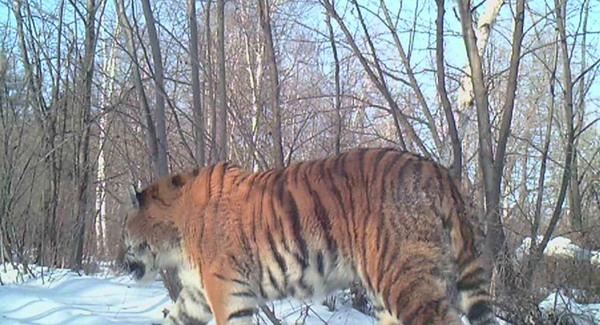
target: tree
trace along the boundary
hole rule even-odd
[[[336,155],[341,153],[341,141],[342,137],[343,121],[341,107],[341,97],[340,74],[340,65],[338,52],[336,43],[334,30],[331,21],[331,14],[327,12],[325,21],[327,26],[328,36],[331,47],[332,54],[334,61],[334,85],[335,87],[334,104],[336,115],[335,151]],[[333,1],[331,5],[334,5]]]
[[[82,130],[79,153],[80,155],[81,173],[79,176],[78,200],[77,205],[77,218],[76,243],[73,260],[74,267],[79,271],[82,267],[82,262],[85,239],[85,235],[87,219],[90,215],[90,204],[89,199],[91,180],[91,165],[90,158],[91,154],[90,143],[92,120],[91,109],[92,111],[92,90],[96,43],[96,33],[95,24],[96,14],[98,7],[95,0],[87,0],[85,23],[85,45],[83,63],[83,75],[81,76],[83,88],[82,93],[83,98],[81,106],[82,114]]]
[[[436,75],[437,79],[436,88],[445,116],[449,134],[451,139],[453,160],[450,169],[452,176],[460,181],[462,177],[462,149],[461,142],[453,113],[451,104],[448,96],[446,84],[444,48],[444,17],[445,11],[444,4],[444,0],[437,0],[436,37]]]
[[[204,165],[205,160],[204,117],[204,109],[201,100],[201,94],[202,90],[200,86],[198,46],[198,31],[196,13],[196,0],[188,0],[188,14],[190,34],[190,50],[189,48],[191,62],[192,96],[193,100],[192,105],[194,121],[194,131],[195,155],[196,163],[200,166]]]
[[[284,166],[284,160],[281,129],[281,118],[280,89],[279,74],[277,65],[277,61],[272,34],[270,8],[268,0],[258,0],[260,22],[262,33],[264,39],[265,53],[265,59],[267,63],[270,85],[269,100],[273,117],[271,124],[271,134],[273,141],[273,163],[275,167],[280,168]]]
[[[135,37],[133,32],[133,28],[127,17],[123,0],[114,0],[119,22],[121,28],[125,34],[127,52],[133,64],[134,87],[145,118],[147,132],[146,133],[148,146],[150,150],[149,160],[155,175],[159,175],[158,165],[156,162],[156,158],[159,154],[158,143],[157,141],[158,137],[153,117],[149,105],[148,100],[142,81],[141,69],[137,54],[136,48]]]
[[[213,142],[214,150],[213,161],[221,161],[227,159],[227,109],[226,75],[225,40],[225,15],[224,0],[217,0],[216,6],[217,14],[216,20],[217,28],[217,76],[216,99],[216,107],[214,108],[216,112],[216,119],[214,123],[215,132]]]
[[[471,73],[471,81],[475,96],[479,137],[479,155],[480,167],[483,173],[485,197],[485,218],[487,227],[486,242],[486,251],[491,258],[495,259],[503,248],[505,237],[501,219],[500,208],[501,188],[506,152],[506,147],[511,125],[517,86],[517,80],[521,58],[521,46],[523,38],[524,12],[524,0],[518,0],[512,39],[512,48],[509,73],[501,123],[496,150],[496,155],[493,154],[493,140],[489,114],[490,108],[488,90],[484,76],[482,61],[473,27],[471,4],[469,0],[460,0],[459,5],[462,30]]]
[[[142,0],[142,5],[147,28],[152,55],[154,70],[153,77],[155,84],[155,103],[156,107],[154,116],[156,124],[156,130],[157,154],[154,158],[156,177],[165,177],[168,173],[168,159],[167,155],[168,149],[167,143],[165,105],[165,96],[164,77],[161,51],[155,24],[154,16],[150,5],[149,0]]]

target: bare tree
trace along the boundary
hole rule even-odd
[[[555,14],[557,26],[558,38],[562,61],[564,109],[565,133],[565,150],[564,165],[559,190],[551,217],[545,232],[539,246],[534,239],[532,242],[532,252],[525,272],[527,284],[531,286],[531,278],[535,265],[542,259],[544,250],[548,244],[559,220],[562,214],[563,203],[567,195],[568,187],[571,180],[572,165],[575,153],[575,136],[573,120],[574,120],[573,109],[574,105],[573,100],[573,83],[570,58],[569,55],[569,47],[567,43],[566,24],[566,11],[567,1],[555,0]]]
[[[85,242],[86,220],[90,215],[90,204],[89,199],[91,180],[91,165],[90,158],[91,154],[90,143],[92,120],[91,109],[92,111],[92,90],[96,42],[96,31],[95,24],[96,14],[98,7],[95,0],[87,0],[85,23],[85,45],[83,63],[83,74],[81,77],[83,86],[82,93],[83,99],[81,104],[82,116],[82,130],[80,146],[80,157],[81,173],[78,180],[79,184],[78,192],[77,213],[76,243],[73,258],[73,266],[79,271],[82,267],[82,262],[84,246]]]
[[[155,158],[155,171],[157,177],[162,177],[168,174],[167,142],[166,127],[164,75],[161,51],[155,24],[154,16],[150,5],[149,0],[142,0],[142,5],[147,28],[152,55],[154,70],[153,77],[155,84],[155,105],[156,139],[158,151]]]
[[[29,51],[26,39],[26,30],[24,21],[23,4],[21,0],[13,2],[13,10],[16,20],[17,37],[27,83],[27,97],[31,102],[34,109],[34,117],[43,131],[44,139],[41,153],[48,172],[44,177],[43,187],[45,192],[52,194],[46,196],[42,204],[46,217],[44,221],[42,238],[39,243],[40,249],[38,253],[41,259],[45,258],[44,250],[51,251],[56,249],[56,222],[57,210],[59,173],[57,169],[57,157],[55,148],[56,132],[56,114],[51,111],[52,103],[47,103],[42,93],[41,64],[39,56],[39,51],[32,43],[33,51]],[[61,63],[60,40],[58,44],[57,67],[57,79],[60,73]],[[53,90],[53,100],[58,97],[60,83],[58,81]],[[25,10],[30,20],[31,18],[29,3],[25,2]],[[59,15],[63,15],[64,2],[61,1]],[[62,30],[62,24],[59,24],[59,31]],[[28,28],[28,32],[31,36],[32,31]],[[44,241],[48,241],[47,245],[43,245]]]
[[[133,65],[134,86],[136,91],[139,103],[141,106],[144,113],[147,131],[147,141],[150,152],[150,158],[151,166],[156,166],[154,156],[158,156],[158,148],[156,128],[149,105],[147,96],[142,82],[141,69],[136,50],[135,35],[134,37],[133,28],[127,17],[123,0],[114,0],[119,22],[125,35],[127,51],[132,61]],[[153,168],[156,175],[159,169]]]
[[[460,180],[462,177],[462,147],[453,113],[451,104],[448,95],[446,87],[444,48],[444,17],[445,11],[444,4],[444,0],[437,0],[436,37],[436,70],[437,83],[436,85],[438,94],[445,115],[452,146],[452,154],[453,156],[451,168],[450,168],[452,176]]]
[[[337,47],[334,30],[331,21],[331,14],[327,11],[325,21],[327,26],[330,45],[331,45],[332,54],[334,61],[334,85],[335,87],[334,104],[336,115],[336,122],[335,147],[335,151],[338,155],[341,151],[341,143],[343,124],[343,120],[341,108],[341,97],[340,74],[340,65]],[[332,5],[335,5],[332,0]]]
[[[409,84],[415,94],[420,105],[427,120],[427,126],[430,131],[433,141],[438,152],[442,152],[442,143],[431,111],[419,84],[417,80],[411,64],[410,59],[406,52],[402,43],[397,33],[388,8],[384,0],[380,0],[380,6],[384,14],[385,25],[390,32],[403,64],[404,68],[409,79]],[[356,1],[353,1],[360,15],[360,10]]]
[[[258,138],[263,120],[263,102],[261,97],[261,93],[263,86],[264,60],[263,58],[266,48],[265,46],[253,46],[254,43],[260,43],[252,41],[255,39],[253,32],[254,26],[250,19],[251,13],[246,7],[244,18],[250,26],[243,29],[243,40],[245,52],[245,58],[248,69],[248,80],[250,89],[253,114],[251,124],[251,135],[248,140],[252,149],[253,162],[252,166],[252,170],[256,170],[257,168],[264,169],[268,164],[257,149]]]
[[[356,43],[352,34],[342,19],[338,14],[335,8],[329,0],[321,0],[320,2],[331,16],[338,24],[346,37],[347,41],[360,62],[371,81],[385,98],[390,108],[398,136],[399,144],[401,148],[406,149],[407,145],[404,139],[403,129],[407,130],[411,139],[419,148],[424,154],[429,155],[428,151],[406,118],[402,113],[399,107],[393,98],[386,83],[384,75],[376,55],[374,46],[368,33],[366,37],[371,53],[374,57],[373,63],[375,72],[371,67],[365,56],[364,56]],[[364,31],[367,31],[365,23],[360,15],[359,20]],[[356,2],[352,2],[354,3],[358,13],[361,13],[360,8]]]
[[[505,2],[501,0],[494,0],[487,3],[486,7],[477,24],[477,28],[475,32],[477,49],[480,56],[483,56],[488,43],[492,28],[501,9]],[[460,109],[466,109],[472,106],[474,99],[473,88],[470,74],[471,70],[468,64],[466,68],[467,73],[461,79],[458,97],[458,105]]]
[[[227,100],[226,85],[225,38],[225,29],[224,0],[217,0],[216,5],[217,15],[216,19],[217,29],[217,55],[216,59],[217,63],[217,76],[216,99],[216,105],[215,109],[216,113],[216,119],[214,122],[215,133],[213,143],[213,161],[227,160]]]
[[[284,160],[282,140],[281,129],[281,115],[280,94],[279,71],[278,73],[277,60],[273,40],[271,24],[270,6],[267,0],[259,0],[258,3],[261,29],[264,40],[265,52],[265,59],[267,62],[270,86],[269,100],[273,117],[271,124],[271,134],[273,141],[273,163],[275,167],[280,168],[284,166]]]
[[[189,48],[191,63],[192,95],[193,99],[192,104],[194,123],[195,151],[195,159],[197,164],[201,166],[204,165],[205,160],[204,117],[204,109],[202,105],[201,96],[202,91],[200,86],[199,69],[199,58],[198,53],[199,49],[198,44],[198,31],[196,13],[196,0],[188,0],[188,14],[190,33],[190,50]]]
[[[490,109],[487,86],[485,81],[482,61],[473,27],[471,5],[469,0],[459,1],[459,8],[462,30],[472,76],[471,80],[475,96],[479,137],[479,152],[480,166],[483,173],[485,197],[485,218],[487,226],[486,243],[486,249],[494,260],[504,246],[505,236],[501,221],[500,206],[501,188],[506,150],[506,145],[512,120],[512,115],[516,93],[518,72],[521,59],[521,46],[523,38],[524,12],[524,0],[517,1],[517,6],[512,41],[511,61],[501,123],[495,157],[493,153],[493,139],[489,113]]]

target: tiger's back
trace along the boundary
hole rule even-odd
[[[289,296],[304,298],[326,294],[359,280],[370,296],[381,324],[460,324],[458,312],[466,312],[472,324],[495,323],[486,292],[488,283],[476,257],[473,230],[457,187],[444,168],[419,156],[390,149],[360,149],[327,159],[299,163],[283,169],[257,173],[249,173],[228,164],[219,164],[204,169],[193,179],[184,184],[176,206],[181,210],[179,224],[184,250],[201,277],[201,290],[218,324],[249,324],[258,305],[264,302]]]

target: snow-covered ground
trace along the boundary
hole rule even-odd
[[[35,277],[30,276],[18,277],[18,273],[11,266],[0,265],[0,279],[5,285],[0,287],[0,325],[25,324],[70,324],[74,325],[135,324],[161,324],[163,309],[169,307],[171,303],[162,284],[158,281],[146,286],[139,286],[127,276],[116,275],[108,270],[92,276],[82,276],[67,270],[44,270],[43,278],[39,267],[31,267]],[[275,313],[283,324],[328,325],[373,325],[377,323],[373,318],[359,312],[349,306],[348,297],[340,294],[337,301],[336,310],[332,312],[325,306],[317,302],[300,302],[289,300],[284,300],[274,304]],[[600,304],[581,305],[561,294],[555,292],[540,304],[540,309],[546,314],[552,314],[563,318],[576,313],[580,324],[596,324],[588,321],[593,318],[596,323],[600,322]],[[257,316],[257,324],[271,324],[263,314]]]
[[[0,324],[71,324],[75,325],[108,324],[141,324],[148,325],[161,323],[163,309],[168,308],[171,303],[162,284],[158,281],[146,286],[139,286],[126,276],[119,276],[106,272],[93,276],[82,276],[66,270],[53,270],[48,274],[46,268],[42,279],[40,268],[32,268],[35,278],[28,276],[23,279],[17,278],[17,272],[8,265],[5,273],[4,266],[0,264],[0,278],[5,285],[0,287]],[[320,303],[303,303],[287,300],[275,304],[275,313],[283,324],[330,325],[376,324],[374,319],[351,308],[339,300],[336,309],[333,313]],[[270,324],[259,320],[260,324]],[[266,316],[259,315],[262,320]]]

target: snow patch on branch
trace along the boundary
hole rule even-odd
[[[600,265],[600,251],[595,251],[580,247],[572,242],[569,238],[559,236],[550,240],[544,250],[544,255],[547,256],[567,258],[588,261],[595,265]],[[515,251],[516,256],[520,261],[524,255],[529,255],[532,241],[530,237],[526,237]],[[536,243],[540,244],[543,238],[542,236],[537,236]]]

